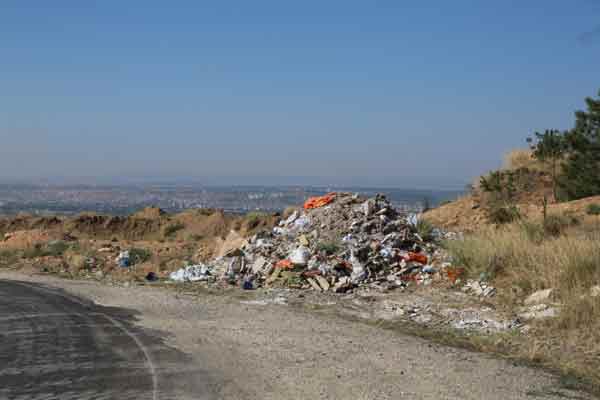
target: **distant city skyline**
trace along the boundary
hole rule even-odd
[[[600,88],[600,3],[589,0],[509,2],[432,1],[409,4],[394,1],[218,2],[177,1],[176,5],[152,0],[120,2],[110,0],[94,3],[61,0],[33,5],[14,0],[0,3],[0,182],[38,182],[49,180],[83,183],[190,180],[208,185],[341,185],[414,188],[461,188],[482,173],[500,166],[505,151],[526,146],[525,139],[535,131],[571,128],[574,110],[583,108],[585,96],[595,96]]]

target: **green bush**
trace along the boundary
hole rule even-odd
[[[333,255],[337,253],[340,249],[340,247],[338,243],[330,241],[322,241],[324,242],[319,242],[316,247],[317,251],[320,252],[324,252],[328,255]]]
[[[570,227],[578,224],[579,222],[576,218],[572,216],[558,215],[548,215],[543,222],[543,227],[545,234],[552,236],[559,236],[564,233],[566,229]]]
[[[2,249],[4,250],[0,250],[0,265],[9,265],[14,263],[18,261],[20,255],[18,251],[13,249]]]
[[[594,203],[590,204],[589,204],[586,210],[587,214],[590,215],[600,215],[600,204]]]
[[[53,241],[49,243],[48,244],[46,249],[47,255],[52,256],[62,256],[67,249],[71,246],[67,243],[63,241]]]
[[[246,224],[247,229],[253,229],[260,225],[261,221],[265,219],[268,215],[267,213],[256,211],[252,211],[254,212],[250,212],[245,216]]]
[[[434,239],[433,236],[434,227],[431,223],[426,220],[422,218],[419,218],[415,227],[417,234],[425,241],[430,241]]]
[[[69,244],[63,241],[53,241],[43,245],[36,245],[32,247],[26,249],[23,253],[23,258],[29,259],[50,256],[55,257],[59,257],[63,255],[66,250],[70,248]]]
[[[491,207],[488,212],[488,217],[491,222],[498,225],[510,223],[520,219],[521,215],[519,210],[516,206],[512,205],[497,205]]]
[[[174,235],[177,232],[185,228],[185,224],[178,222],[177,223],[171,224],[165,227],[163,232],[165,237],[169,237]]]
[[[539,244],[545,239],[546,233],[542,224],[526,220],[520,221],[520,226],[527,239],[534,243]]]
[[[134,265],[139,264],[148,261],[152,257],[152,253],[149,250],[141,248],[133,248],[129,250],[130,257],[130,261],[131,265]]]

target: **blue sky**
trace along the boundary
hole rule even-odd
[[[154,178],[166,180],[185,178],[212,184],[345,184],[414,187],[459,187],[480,173],[498,166],[504,151],[525,145],[525,138],[535,130],[571,127],[574,110],[583,107],[583,97],[596,95],[600,86],[600,1],[463,1],[205,1],[3,1],[0,5],[0,180],[33,180],[52,177],[83,181]]]

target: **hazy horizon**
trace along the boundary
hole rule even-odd
[[[84,180],[90,182],[187,179],[211,185],[317,185],[449,188],[461,188],[476,176],[500,165],[504,151],[526,146],[525,138],[537,130],[571,128],[575,109],[583,108],[585,96],[595,96],[600,88],[597,73],[600,63],[600,3],[585,0],[490,4],[436,1],[407,5],[392,1],[364,2],[346,1],[287,3],[269,1],[221,3],[182,1],[175,6],[156,1],[104,2],[92,4],[64,0],[33,6],[10,0],[0,4],[0,181]]]

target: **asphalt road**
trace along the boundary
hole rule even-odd
[[[117,399],[121,400],[136,399],[202,398],[202,371],[189,367],[188,360],[185,355],[164,345],[161,338],[134,326],[131,322],[134,317],[132,312],[116,308],[101,307],[56,289],[30,283],[0,281],[0,399]]]

